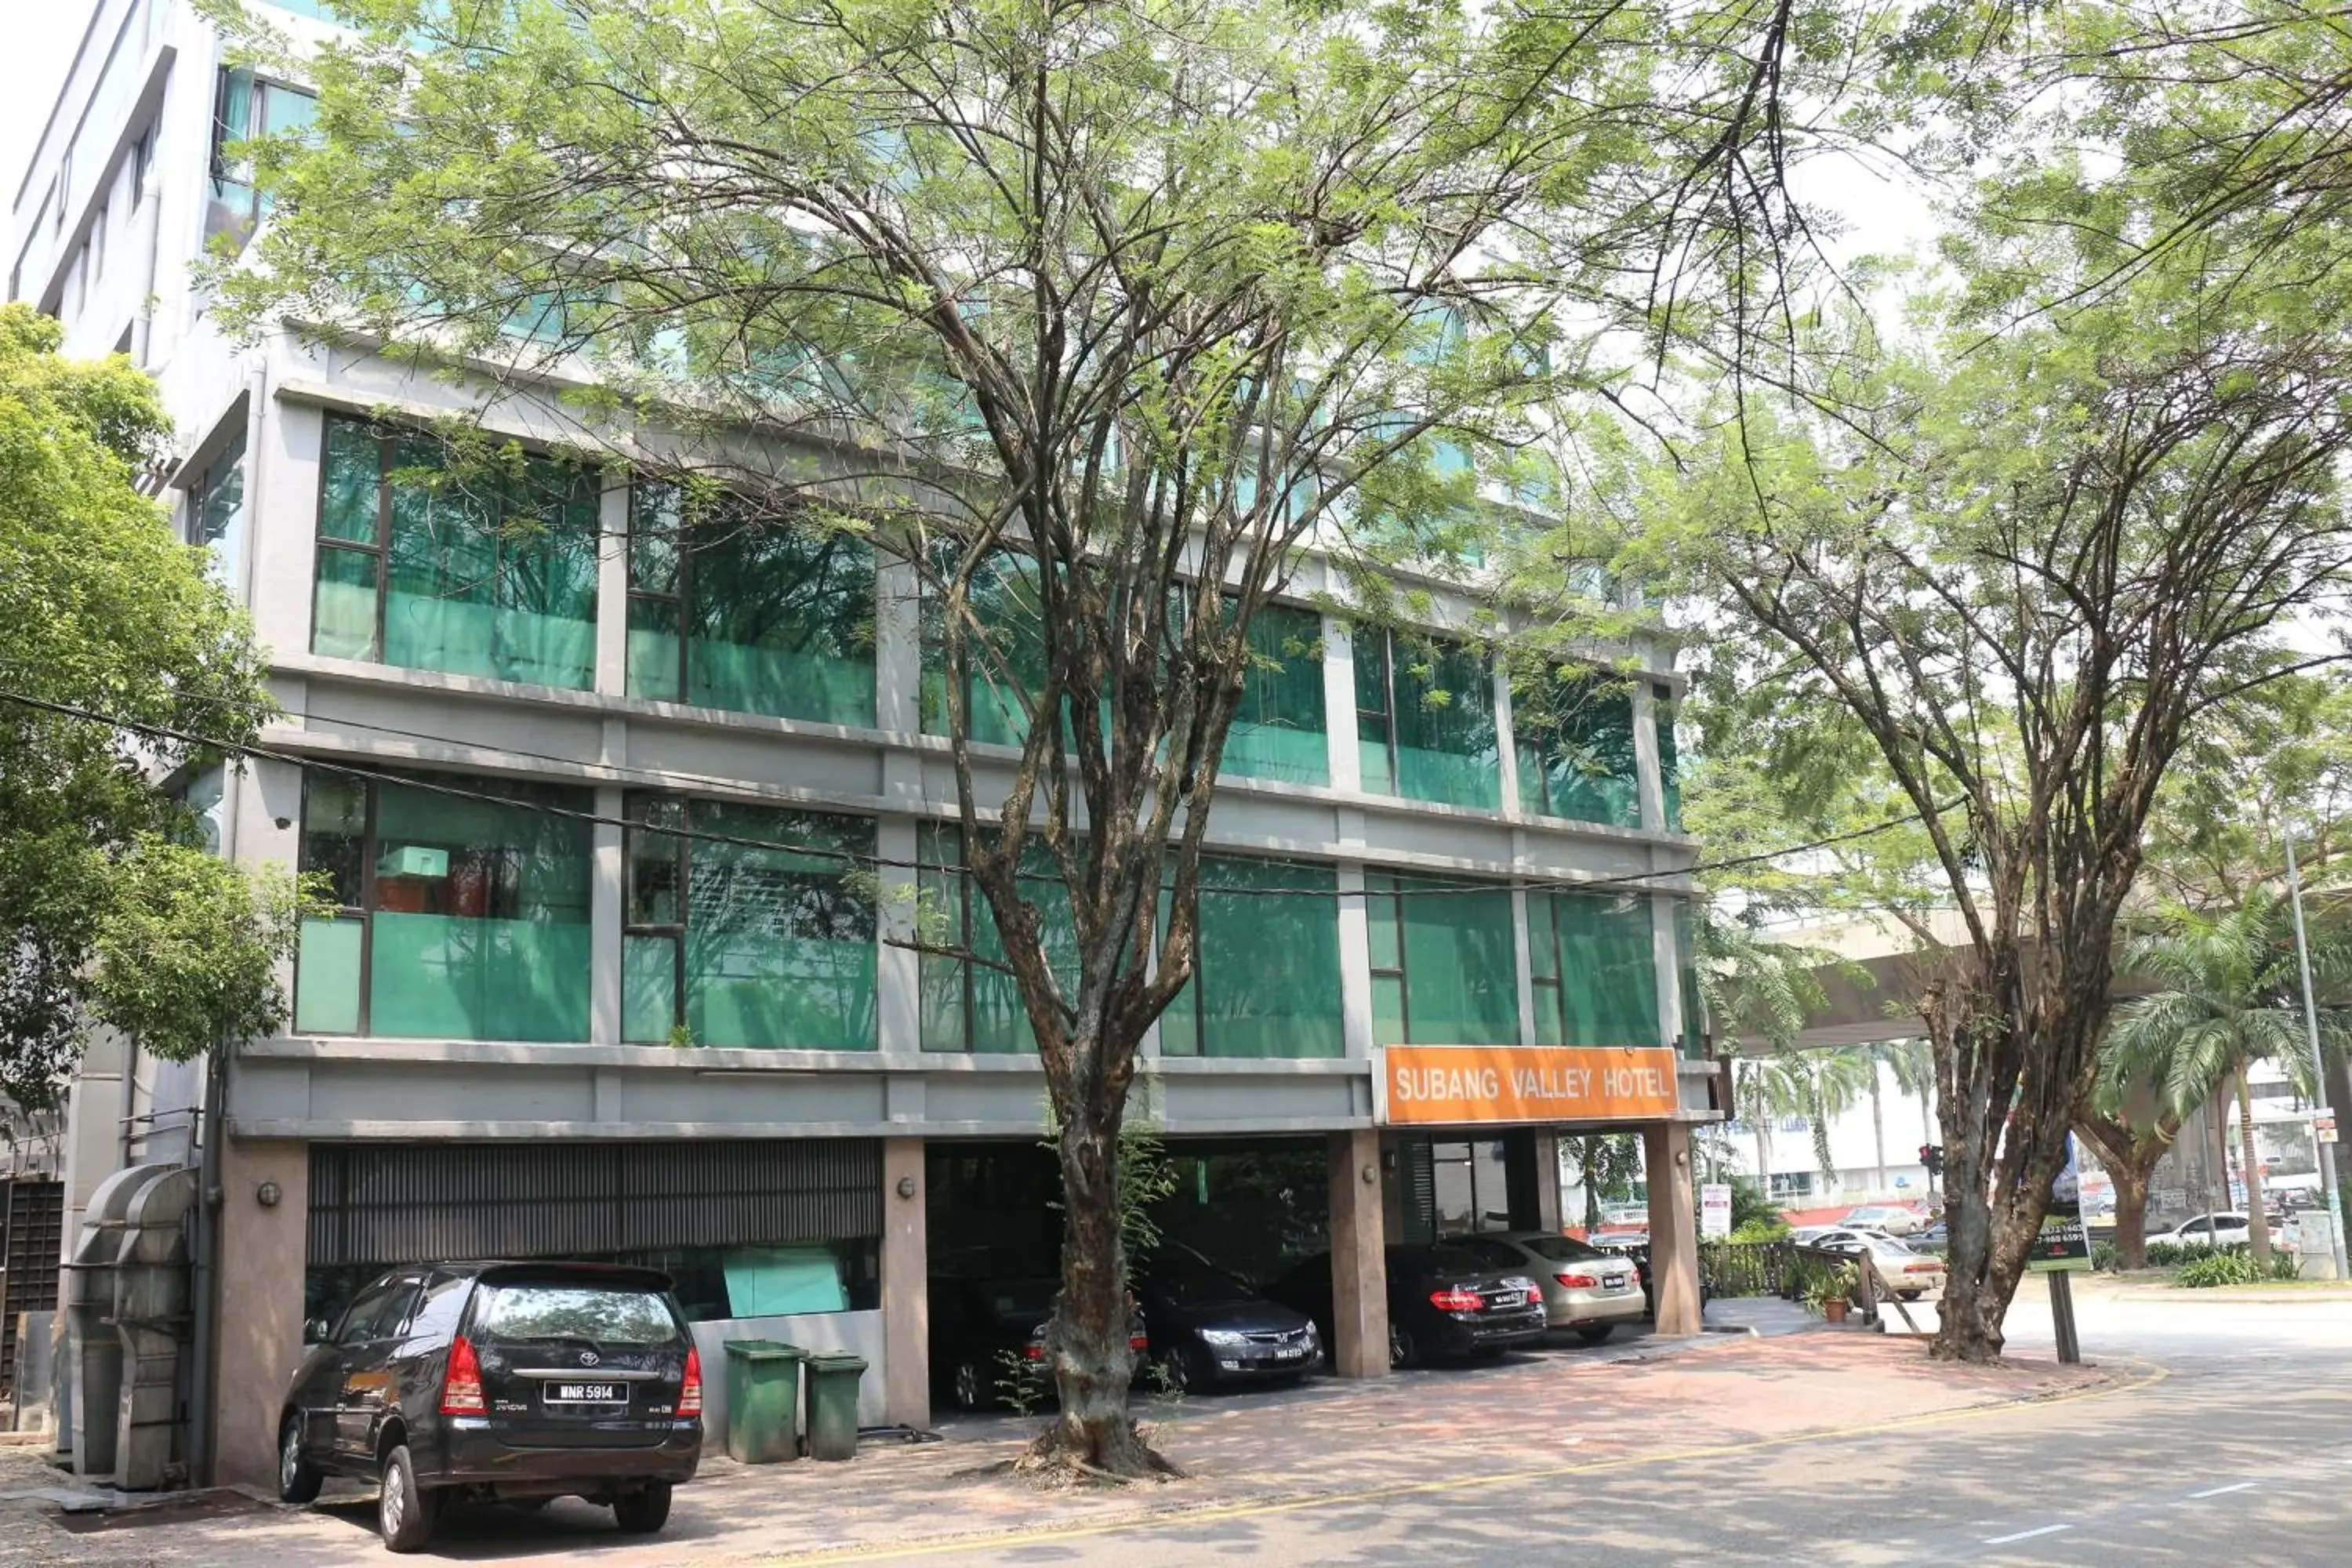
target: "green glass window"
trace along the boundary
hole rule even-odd
[[[1681,1001],[1681,1053],[1685,1058],[1697,1059],[1705,1055],[1704,1003],[1699,982],[1697,942],[1694,909],[1688,901],[1677,901],[1675,910],[1675,921],[1677,980]]]
[[[939,930],[924,939],[942,948],[968,951],[983,962],[977,963],[943,953],[924,952],[919,961],[919,1038],[922,1050],[999,1054],[1034,1052],[1035,1037],[1013,975],[991,964],[1003,963],[1004,948],[986,900],[962,869],[961,830],[951,826],[927,824],[919,832],[919,886],[925,912],[937,912]],[[1076,940],[1065,884],[1050,853],[1033,844],[1024,858],[1022,890],[1041,914],[1041,939],[1066,994],[1075,991],[1078,969]]]
[[[1287,606],[1265,605],[1252,618],[1247,636],[1254,660],[1222,756],[1223,771],[1235,775],[1318,785],[1330,782],[1322,661],[1322,622],[1317,612]]]
[[[1678,752],[1675,732],[1677,705],[1670,687],[1657,683],[1653,688],[1664,827],[1670,832],[1682,832],[1681,800],[1678,775]]]
[[[1641,826],[1639,773],[1635,752],[1633,694],[1623,684],[1597,673],[1553,671],[1536,680],[1513,686],[1513,722],[1520,809],[1545,816],[1630,827]]]
[[[1334,868],[1327,866],[1252,858],[1202,857],[1200,872],[1198,957],[1193,979],[1160,1018],[1162,1055],[1220,1058],[1336,1058],[1345,1054]]]
[[[1481,654],[1456,643],[1364,628],[1356,638],[1354,664],[1361,777],[1367,792],[1492,810],[1501,806],[1499,758],[1490,668]]]
[[[871,545],[853,533],[758,518],[731,497],[705,500],[667,483],[636,485],[632,491],[626,688],[631,695],[757,713],[864,726],[876,721],[874,623],[876,575]]]
[[[709,801],[643,796],[629,801],[628,869],[624,948],[624,1036],[628,1041],[756,1048],[872,1049],[877,1046],[877,933],[874,904],[855,891],[850,875],[875,850],[875,825],[866,818]]]
[[[1549,1045],[1654,1047],[1663,1043],[1650,900],[1647,895],[1537,891],[1528,895],[1531,963],[1538,1043]]]
[[[443,473],[439,444],[418,433],[382,432],[347,418],[328,420],[322,461],[313,652],[579,690],[593,685],[598,538],[596,479],[586,470],[533,457],[511,473],[487,478]]]
[[[226,248],[232,252],[241,249],[270,205],[268,198],[255,188],[249,163],[231,156],[229,149],[237,143],[298,131],[312,123],[316,111],[315,95],[256,75],[245,68],[224,68],[217,73],[204,237],[208,248],[218,237],[227,236]]]
[[[590,825],[561,812],[586,813],[593,807],[591,792],[453,776],[438,781],[466,789],[467,795],[312,772],[305,780],[302,868],[325,875],[336,911],[303,923],[297,967],[296,1028],[396,1037],[527,1041],[583,1041],[588,1037]]]
[[[1366,904],[1372,972],[1374,1039],[1379,1044],[1510,1045],[1518,1042],[1514,920],[1510,892],[1503,886],[1382,871],[1366,872]]]
[[[1034,562],[1005,552],[977,570],[968,589],[967,668],[963,673],[969,738],[972,742],[1017,747],[1024,743],[1035,695],[1044,687],[1045,647]],[[923,733],[941,736],[950,733],[944,605],[926,584],[920,614],[922,661],[919,721]]]

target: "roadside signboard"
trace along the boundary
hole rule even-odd
[[[1700,1234],[1703,1238],[1717,1239],[1728,1237],[1731,1231],[1732,1189],[1727,1184],[1703,1184],[1700,1190]]]
[[[2313,1124],[2315,1141],[2321,1144],[2333,1144],[2339,1142],[2336,1121],[2333,1114],[2315,1116]]]
[[[2074,1136],[2068,1134],[2065,1163],[2053,1183],[2051,1203],[2028,1258],[2028,1270],[2038,1272],[2088,1271],[2091,1268],[2090,1249],[2083,1218],[2081,1194],[2082,1177]]]

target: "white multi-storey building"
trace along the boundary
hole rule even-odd
[[[325,873],[338,908],[304,929],[287,1030],[180,1068],[102,1046],[76,1086],[68,1205],[121,1164],[192,1163],[201,1171],[182,1461],[201,1479],[269,1478],[281,1397],[306,1331],[382,1267],[437,1257],[578,1256],[652,1259],[669,1268],[704,1340],[759,1332],[866,1352],[867,1419],[926,1420],[932,1383],[926,1278],[1050,1260],[1055,1230],[1037,1163],[1043,1080],[1009,995],[987,971],[887,943],[896,914],[842,885],[842,858],[952,868],[955,791],[910,581],[855,546],[772,534],[631,552],[632,527],[667,517],[664,492],[546,462],[487,508],[536,517],[530,544],[393,477],[431,453],[402,432],[460,395],[357,346],[225,341],[191,268],[202,253],[240,246],[268,210],[222,150],[244,134],[305,122],[303,86],[236,68],[184,0],[100,0],[15,198],[10,293],[59,317],[72,354],[126,353],[158,379],[179,430],[176,463],[155,487],[255,623],[285,715],[241,772],[175,782],[209,805],[224,855]],[[1675,895],[1695,852],[1675,823],[1670,672],[1610,687],[1575,736],[1514,733],[1509,685],[1465,643],[1428,667],[1307,609],[1314,568],[1266,643],[1320,646],[1257,684],[1234,737],[1210,835],[1228,874],[1300,895],[1208,901],[1198,989],[1147,1046],[1148,1100],[1182,1175],[1169,1228],[1260,1276],[1298,1253],[1333,1252],[1340,1370],[1385,1371],[1381,1245],[1461,1226],[1558,1223],[1549,1121],[1507,1113],[1433,1126],[1384,1092],[1412,1047],[1479,1047],[1481,1068],[1542,1066],[1545,1047],[1615,1051],[1660,1071],[1664,1097],[1638,1120],[1654,1163],[1686,1169],[1691,1124],[1712,1119],[1716,1076],[1685,1003]],[[1667,1327],[1696,1326],[1687,1188],[1664,1183],[1656,1209]],[[1458,1146],[1486,1189],[1441,1206],[1434,1170]],[[526,405],[504,404],[500,426],[527,443],[544,436]],[[950,908],[970,908],[951,868],[923,872]],[[331,26],[294,2],[279,7],[298,37]],[[1000,779],[1013,752],[979,746]],[[1432,893],[1433,875],[1485,888]]]

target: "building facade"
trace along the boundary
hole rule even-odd
[[[1045,1088],[1017,1003],[993,970],[908,948],[919,900],[983,956],[994,934],[956,868],[957,797],[913,575],[850,539],[683,525],[673,493],[541,458],[490,494],[424,483],[435,449],[413,432],[464,395],[358,346],[226,342],[189,268],[268,219],[225,147],[308,116],[302,88],[237,68],[179,0],[104,0],[17,195],[12,293],[60,317],[73,354],[124,351],[161,380],[182,444],[157,489],[255,623],[284,713],[244,767],[182,781],[232,858],[318,873],[335,908],[303,928],[288,1029],[184,1068],[125,1058],[75,1090],[78,1114],[123,1136],[85,1140],[68,1205],[114,1163],[187,1161],[203,1170],[185,1456],[193,1473],[226,1481],[272,1474],[278,1396],[312,1324],[384,1265],[432,1257],[559,1256],[641,1259],[668,1268],[706,1344],[754,1333],[866,1353],[866,1419],[928,1419],[927,1280],[1051,1248],[1052,1218],[1034,1175]],[[1501,1225],[1558,1225],[1555,1131],[1602,1124],[1643,1131],[1655,1169],[1688,1170],[1690,1126],[1716,1116],[1675,912],[1694,849],[1675,819],[1670,672],[1605,683],[1555,724],[1514,726],[1512,688],[1465,643],[1413,661],[1307,606],[1330,582],[1311,563],[1263,630],[1270,668],[1254,680],[1213,813],[1198,983],[1147,1041],[1140,1101],[1179,1173],[1169,1227],[1251,1273],[1332,1251],[1341,1372],[1386,1370],[1381,1243]],[[1664,1324],[1696,1328],[1688,1183],[1656,1184]],[[1009,776],[1018,710],[974,701],[982,799]],[[510,402],[493,423],[530,447],[559,426]],[[299,2],[280,7],[297,37],[327,26]]]

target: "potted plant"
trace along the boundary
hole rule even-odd
[[[1808,1276],[1804,1284],[1802,1299],[1808,1309],[1823,1316],[1832,1323],[1841,1323],[1847,1317],[1853,1293],[1859,1284],[1857,1273],[1851,1264],[1819,1265]]]

